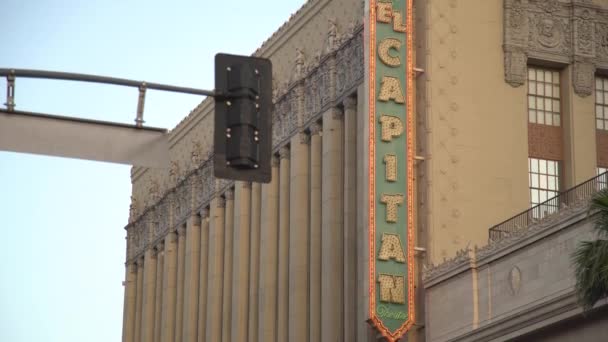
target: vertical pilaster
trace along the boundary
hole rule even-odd
[[[309,305],[308,298],[308,269],[309,211],[309,154],[308,135],[300,132],[291,139],[290,193],[289,228],[289,306],[288,341],[308,342],[308,309]]]
[[[342,112],[335,107],[323,113],[322,178],[322,289],[321,295],[322,301],[322,320],[321,324],[322,334],[321,341],[343,341],[343,292],[343,176],[343,131]]]
[[[160,342],[161,338],[162,308],[163,284],[164,258],[164,245],[162,241],[161,243],[156,246],[157,259],[156,274],[155,297],[154,320],[154,342]]]
[[[176,302],[175,325],[175,333],[174,342],[182,342],[182,332],[184,308],[184,292],[185,272],[186,238],[186,229],[184,225],[177,228],[178,235],[177,252],[177,279]]]
[[[321,168],[322,146],[321,127],[318,123],[314,123],[310,128],[310,216],[309,273],[310,315],[309,342],[321,341],[321,223]]]
[[[290,194],[290,152],[288,147],[283,147],[280,151],[280,172],[279,181],[280,185],[279,196],[279,240],[278,249],[279,253],[278,260],[278,285],[277,326],[277,341],[288,341],[288,330],[289,298],[288,294],[289,288],[289,213],[290,203],[289,205]]]
[[[262,185],[262,195],[263,200],[261,204],[262,220],[260,235],[260,240],[264,242],[264,247],[260,249],[260,270],[259,293],[259,310],[258,341],[271,342],[276,342],[277,298],[278,241],[278,218],[279,196],[279,159],[273,156],[271,171],[272,175],[270,183]]]
[[[231,341],[240,342],[247,342],[247,333],[249,306],[249,261],[251,206],[251,183],[247,182],[236,182],[235,189],[235,208],[233,266],[233,278],[232,299],[231,316],[232,330]]]
[[[206,341],[206,327],[207,307],[208,299],[207,301],[208,281],[208,267],[209,245],[209,208],[202,209],[201,218],[200,240],[199,281],[199,298],[198,302],[199,308],[198,323],[197,342],[202,342]]]
[[[356,272],[357,249],[356,242],[356,207],[357,185],[356,180],[357,174],[356,151],[357,147],[356,136],[356,107],[357,103],[355,98],[348,97],[343,101],[344,109],[344,222],[344,321],[344,341],[357,341],[356,324],[357,324],[356,313],[356,306],[357,300],[356,289],[357,285]]]
[[[201,221],[199,215],[195,214],[190,217],[187,223],[185,259],[184,295],[183,310],[184,314],[183,321],[183,342],[197,342],[198,318],[199,274],[200,252],[200,231]]]
[[[125,296],[123,312],[123,333],[122,342],[134,342],[135,317],[136,301],[137,279],[137,263],[130,263],[126,265],[125,286]]]
[[[253,183],[251,193],[251,228],[250,245],[249,268],[249,303],[248,326],[248,341],[253,342],[258,340],[258,325],[259,293],[260,251],[261,206],[261,189],[262,187],[260,183]]]
[[[173,342],[175,331],[176,292],[177,288],[177,237],[175,232],[171,231],[166,235],[164,246],[165,251],[163,273],[163,289],[162,322],[161,341],[166,342]]]
[[[225,194],[226,201],[225,220],[224,258],[223,287],[222,324],[222,341],[227,342],[231,341],[232,326],[231,317],[232,295],[232,284],[233,274],[232,270],[233,254],[234,217],[234,189],[228,189]]]
[[[211,342],[219,342],[222,338],[222,311],[223,279],[224,247],[225,199],[218,196],[211,201],[210,208],[209,241],[208,286],[206,324],[206,341]]]
[[[140,257],[137,261],[137,279],[135,319],[135,324],[134,341],[137,342],[141,341],[142,333],[142,319],[143,313],[142,308],[143,302],[144,280],[144,258]]]
[[[156,292],[155,288],[156,282],[156,274],[157,258],[155,248],[150,248],[145,251],[144,272],[144,280],[143,299],[142,310],[143,314],[142,319],[142,342],[153,342],[154,338],[154,316]]]
[[[357,254],[357,323],[357,334],[359,341],[366,342],[377,341],[376,331],[368,324],[360,324],[360,322],[365,322],[369,316],[369,279],[368,275],[369,261],[368,253],[369,247],[368,239],[369,231],[368,193],[367,192],[369,184],[368,174],[369,136],[369,126],[367,90],[368,86],[366,82],[357,88],[357,132],[356,136],[357,140],[357,157],[356,161],[357,167],[357,184],[359,191],[357,193],[357,216],[356,220],[357,232],[357,250],[361,252]]]

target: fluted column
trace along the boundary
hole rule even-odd
[[[356,289],[357,285],[356,276],[356,262],[357,258],[356,241],[356,206],[357,186],[356,179],[357,175],[356,152],[357,147],[356,144],[356,109],[357,103],[355,98],[348,97],[343,101],[344,109],[344,222],[344,303],[344,341],[357,341],[356,327],[357,323],[356,314],[356,306],[357,300]]]
[[[209,244],[209,208],[202,209],[201,218],[200,240],[199,281],[199,298],[198,303],[199,307],[198,324],[198,335],[197,342],[202,342],[206,341],[207,294],[208,286],[208,266]]]
[[[137,279],[137,267],[136,263],[130,263],[126,266],[125,285],[125,294],[123,312],[123,329],[122,342],[134,342],[135,317],[136,301]]]
[[[289,148],[283,147],[280,151],[280,174],[279,181],[280,185],[279,204],[279,230],[278,237],[279,237],[278,276],[277,339],[279,341],[288,341],[288,331],[289,297],[288,298],[289,285],[289,217],[290,172],[290,153]]]
[[[240,342],[247,342],[247,332],[249,305],[249,263],[250,231],[251,209],[251,183],[247,182],[236,182],[235,189],[235,208],[233,266],[233,278],[232,299],[231,316],[232,330],[231,341]]]
[[[184,293],[183,311],[184,313],[182,338],[184,342],[197,342],[198,318],[199,274],[200,252],[200,233],[201,219],[196,213],[190,217],[187,223],[186,241],[185,262]]]
[[[309,218],[309,146],[308,135],[303,132],[294,136],[291,140],[290,190],[289,252],[289,322],[288,341],[301,342],[308,342],[308,262]]]
[[[164,249],[164,245],[162,242],[156,246],[157,259],[156,274],[155,297],[154,322],[154,342],[161,342],[162,307],[163,285],[163,281]]]
[[[232,286],[233,272],[232,268],[233,264],[233,252],[234,220],[234,189],[228,189],[225,194],[226,199],[225,222],[224,258],[223,289],[222,322],[222,342],[231,342],[232,325],[231,318],[232,294]]]
[[[344,341],[343,334],[343,267],[343,168],[343,139],[342,112],[335,107],[323,113],[322,178],[322,307],[322,336],[321,341],[333,342],[338,341]]]
[[[142,310],[143,314],[142,319],[142,342],[153,342],[154,338],[154,316],[156,292],[155,288],[156,282],[156,274],[157,258],[155,248],[150,248],[145,252],[144,271],[144,286]]]
[[[251,228],[250,245],[249,268],[249,303],[248,326],[248,341],[253,342],[258,340],[258,323],[259,293],[260,251],[260,238],[261,216],[261,189],[262,187],[260,183],[253,183],[251,194]]]
[[[137,342],[141,341],[142,333],[142,319],[143,313],[142,308],[143,302],[144,280],[144,257],[140,257],[137,261],[137,278],[136,301],[135,324],[134,341]]]
[[[222,305],[223,283],[224,246],[225,198],[218,196],[211,201],[210,208],[209,241],[208,286],[206,324],[206,341],[211,342],[217,342],[221,341],[222,335]]]
[[[310,315],[309,342],[321,341],[321,164],[322,148],[321,127],[318,123],[314,123],[310,129],[310,233],[310,262],[309,266],[310,280],[309,290],[310,296]]]
[[[174,231],[168,233],[165,238],[164,249],[165,251],[163,273],[163,288],[162,321],[161,341],[166,342],[173,342],[175,334],[175,321],[176,301],[177,279],[177,237]]]
[[[177,228],[178,235],[177,252],[177,280],[176,301],[175,324],[175,333],[174,342],[182,342],[183,311],[184,297],[185,268],[186,242],[186,229],[183,225]]]
[[[279,195],[279,159],[273,156],[271,171],[272,175],[270,183],[262,185],[262,194],[261,213],[262,211],[260,238],[264,245],[260,250],[260,270],[259,293],[259,306],[258,341],[271,342],[276,342],[277,298],[278,240],[278,217]]]

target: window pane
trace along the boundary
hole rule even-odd
[[[544,87],[543,83],[537,83],[537,95],[545,96],[544,95]]]
[[[530,81],[529,84],[529,88],[528,90],[529,94],[536,94],[536,82],[532,81]]]
[[[528,79],[531,80],[536,80],[536,73],[534,68],[528,68]]]
[[[548,180],[548,189],[553,190],[557,190],[556,185],[556,181],[555,177],[549,177]]]
[[[529,110],[529,122],[532,123],[536,123],[536,111],[534,110]]]
[[[555,126],[559,126],[561,125],[560,120],[561,120],[559,115],[554,115],[553,122]]]
[[[552,96],[552,88],[553,88],[551,84],[545,84],[545,95],[548,96]]]
[[[541,175],[539,180],[540,186],[538,187],[545,189],[547,189],[548,182],[547,181],[547,177]]]
[[[551,175],[555,175],[556,172],[555,167],[555,163],[553,162],[548,162],[547,174]]]
[[[537,204],[539,203],[539,195],[538,190],[532,190],[531,193],[531,199],[532,203]]]
[[[538,159],[530,158],[530,171],[533,173],[538,173]]]
[[[539,110],[537,117],[537,123],[540,124],[545,124],[544,119],[544,112],[540,111]]]
[[[536,107],[536,102],[534,97],[532,96],[528,96],[528,108],[535,109]]]
[[[536,71],[537,81],[543,81],[544,79],[544,74],[543,70],[537,69]]]
[[[558,86],[554,86],[553,89],[553,97],[557,98],[561,98],[560,97],[559,87]]]
[[[540,99],[537,99],[537,109],[542,110],[544,110],[545,109],[544,104],[545,103],[543,99],[542,98],[538,98]]]
[[[531,180],[531,187],[536,188],[540,187],[539,186],[539,179],[538,175],[534,174],[533,173]]]
[[[544,106],[545,110],[550,111],[552,110],[552,102],[554,102],[550,99],[546,98],[544,101]]]
[[[603,124],[603,120],[599,119],[597,119],[596,122],[596,128],[599,129],[604,129]]]
[[[549,112],[545,112],[545,124],[548,125],[553,125],[553,119],[552,121],[553,114]]]
[[[596,78],[596,80],[595,84],[596,90],[602,89],[602,80],[600,78]]]
[[[547,200],[547,192],[545,191],[539,191],[539,202],[541,203]]]
[[[539,173],[544,174],[548,173],[547,172],[547,162],[548,161],[540,159],[542,160],[539,160]]]
[[[603,96],[601,91],[596,91],[596,102],[600,104],[601,104],[605,103],[603,101]]]

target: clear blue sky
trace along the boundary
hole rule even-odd
[[[127,222],[130,191],[130,167],[124,165],[0,152],[0,232],[3,236],[0,251],[0,341],[21,342],[119,341],[121,337],[125,246],[125,232],[123,228]],[[209,89],[213,88],[213,58],[216,52],[250,54],[303,4],[304,0],[234,1],[68,0],[2,0],[0,32],[0,68],[12,67],[88,73]],[[65,82],[17,79],[16,90],[17,109],[131,123],[134,118],[137,98],[136,89]],[[177,95],[150,91],[147,95],[145,117],[147,125],[171,128],[203,99],[197,96]],[[6,83],[3,78],[0,82],[0,102],[5,103]]]

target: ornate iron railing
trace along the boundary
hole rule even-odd
[[[549,216],[558,212],[562,208],[568,207],[585,200],[589,200],[593,194],[600,190],[608,187],[608,172],[605,172],[587,181],[565,191],[561,192],[556,196],[529,209],[505,221],[494,226],[489,229],[489,238],[490,242],[496,241],[515,232],[526,229],[531,225],[539,222]]]

